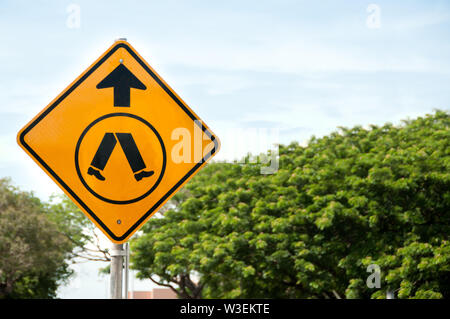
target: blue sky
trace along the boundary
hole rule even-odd
[[[423,115],[435,109],[450,109],[450,1],[423,1],[261,1],[20,1],[0,0],[0,72],[2,76],[0,116],[0,176],[9,176],[21,189],[32,190],[45,200],[51,193],[60,192],[50,179],[16,146],[15,137],[19,129],[44,107],[119,37],[125,37],[148,62],[221,138],[223,147],[219,157],[226,159],[234,142],[233,133],[245,128],[265,128],[278,130],[281,143],[288,143],[293,140],[304,142],[312,135],[320,136],[331,132],[338,126],[380,124]],[[367,9],[372,2],[378,9],[380,20],[376,29],[366,23],[373,11]],[[80,27],[70,28],[71,3],[80,9]]]

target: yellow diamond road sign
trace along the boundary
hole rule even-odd
[[[126,41],[120,40],[115,43],[67,88],[25,126],[18,134],[18,143],[79,207],[113,242],[123,243],[137,230],[218,151],[220,144],[217,137]]]

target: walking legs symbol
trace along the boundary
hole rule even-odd
[[[98,149],[96,152],[88,170],[88,174],[95,176],[98,180],[104,181],[105,177],[101,175],[101,172],[105,167],[118,141],[124,153],[136,180],[139,181],[143,178],[152,176],[155,171],[145,171],[146,166],[131,133],[105,133]]]

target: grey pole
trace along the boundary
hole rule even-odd
[[[125,252],[123,249],[123,244],[113,244],[112,249],[110,255],[111,255],[110,278],[110,299],[121,299],[123,291],[122,289],[123,269],[123,257],[125,256]]]
[[[125,254],[126,252],[125,261],[125,295],[124,299],[128,299],[129,283],[129,260],[130,254],[129,243],[126,243],[125,246]]]

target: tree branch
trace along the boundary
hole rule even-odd
[[[176,290],[173,286],[169,284],[165,284],[157,281],[152,278],[152,276],[147,277],[154,283],[158,285],[170,288],[173,292],[175,292],[180,298],[180,292]]]

